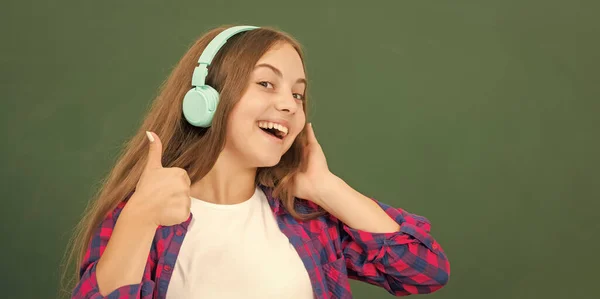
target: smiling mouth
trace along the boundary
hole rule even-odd
[[[282,132],[279,131],[275,129],[265,129],[261,128],[261,130],[281,140],[283,139]]]
[[[288,134],[288,128],[282,125],[271,122],[264,121],[260,121],[258,124],[259,128],[266,133],[272,136],[281,140]]]

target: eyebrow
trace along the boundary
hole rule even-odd
[[[272,70],[278,77],[283,78],[282,72],[278,69],[272,65],[266,63],[263,63],[256,65],[255,69],[261,67],[266,67]],[[296,80],[296,83],[303,83],[306,87],[307,83],[307,82],[305,78],[300,78]]]

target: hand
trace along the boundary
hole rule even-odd
[[[162,163],[162,144],[158,136],[153,133],[147,132],[149,141],[149,150],[147,163],[137,184],[136,190],[126,207],[135,210],[135,213],[147,220],[152,224],[158,226],[171,226],[184,222],[189,218],[191,205],[190,192],[191,181],[186,171],[181,168],[163,168]]]
[[[300,198],[312,201],[320,205],[320,193],[333,175],[329,170],[324,152],[317,140],[311,124],[307,124],[305,128],[307,136],[307,143],[304,148],[304,153],[303,160],[300,172],[295,175],[294,182],[294,196]]]

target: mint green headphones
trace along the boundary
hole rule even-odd
[[[205,84],[205,80],[208,73],[208,67],[217,53],[230,37],[241,32],[252,30],[259,28],[254,26],[236,26],[227,29],[218,34],[207,46],[201,55],[198,61],[199,65],[194,70],[192,78],[192,89],[187,92],[183,100],[183,113],[187,121],[192,125],[206,128],[211,126],[212,120],[219,101],[219,93],[212,87]]]

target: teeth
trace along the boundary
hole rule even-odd
[[[287,134],[289,129],[286,127],[280,124],[275,123],[266,121],[261,121],[258,123],[259,127],[267,129],[276,129],[284,134],[281,135],[285,137]]]

